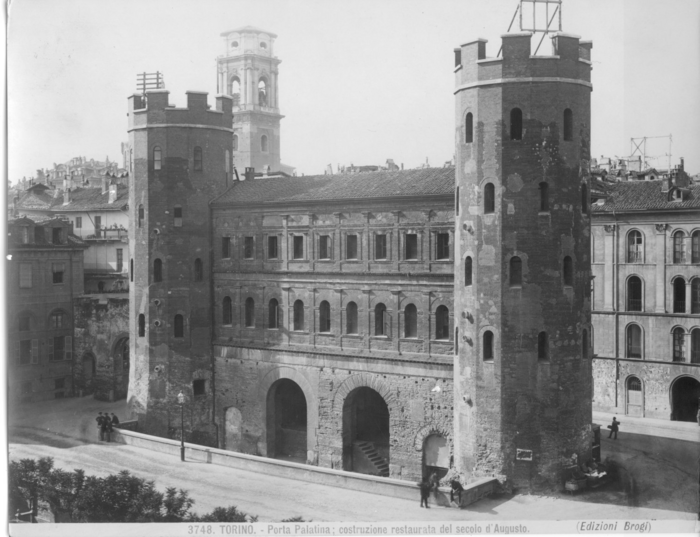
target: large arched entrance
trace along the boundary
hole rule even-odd
[[[115,345],[113,354],[114,364],[114,392],[111,399],[116,400],[122,399],[127,396],[128,390],[130,362],[129,347],[129,337],[121,337]]]
[[[267,457],[289,460],[300,462],[306,462],[307,448],[307,403],[303,392],[299,385],[289,379],[279,379],[270,387],[267,397]]]
[[[343,469],[371,475],[389,476],[390,444],[389,412],[387,404],[379,393],[369,387],[361,387],[355,389],[348,394],[343,405]]]
[[[698,410],[698,401],[700,397],[700,383],[696,378],[686,376],[675,379],[671,387],[672,419],[676,421],[686,421],[695,422]]]

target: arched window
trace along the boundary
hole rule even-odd
[[[589,206],[588,191],[587,186],[584,182],[581,187],[581,208],[582,214],[588,214],[589,210]]]
[[[375,336],[384,336],[388,335],[389,330],[388,323],[388,317],[386,307],[383,303],[380,303],[375,306]]]
[[[680,264],[685,263],[686,259],[685,238],[683,231],[676,231],[673,236],[673,264]]]
[[[278,301],[274,298],[269,301],[268,314],[268,329],[278,329],[280,324],[279,319],[280,314],[280,310]]]
[[[450,335],[449,320],[449,311],[447,307],[442,305],[437,308],[435,317],[436,327],[436,340],[448,340]]]
[[[493,361],[494,357],[494,336],[493,332],[487,330],[483,333],[482,342],[482,356],[484,361]]]
[[[484,188],[484,213],[486,214],[495,213],[495,188],[493,183],[487,183]]]
[[[465,258],[464,279],[464,286],[472,286],[472,259],[469,255]]]
[[[673,344],[673,362],[684,362],[686,357],[685,352],[685,332],[683,328],[678,327],[673,330],[672,334]]]
[[[404,338],[417,338],[417,309],[414,304],[410,304],[405,307],[404,314]]]
[[[201,147],[196,146],[198,147],[194,147],[194,157],[193,161],[195,171],[203,171],[203,155]]]
[[[627,358],[642,358],[643,352],[643,343],[642,330],[640,326],[635,324],[632,324],[627,327],[626,352]]]
[[[260,78],[258,85],[258,104],[261,106],[268,106],[267,83],[266,78]]]
[[[627,282],[627,311],[642,311],[642,282],[640,278],[636,276],[631,276]]]
[[[589,356],[589,342],[590,344],[588,332],[585,328],[582,332],[582,358],[587,359]]]
[[[195,282],[199,282],[203,281],[203,267],[202,262],[200,258],[197,258],[194,263],[194,280]]]
[[[573,264],[572,258],[569,256],[565,256],[563,260],[563,280],[565,286],[573,286],[574,275]]]
[[[539,182],[540,200],[540,207],[539,212],[549,212],[549,195],[548,191],[549,187],[548,183],[544,182]]]
[[[162,152],[160,147],[156,145],[153,149],[153,169],[156,170],[161,170],[162,164]]]
[[[513,256],[510,260],[510,269],[509,274],[510,280],[510,286],[522,286],[522,263],[521,258],[517,256]]]
[[[174,337],[179,338],[184,337],[184,319],[181,314],[177,314],[174,318]]]
[[[673,313],[686,313],[686,283],[683,278],[679,277],[673,281]]]
[[[255,328],[255,306],[253,297],[248,297],[245,302],[245,326],[249,328]]]
[[[694,328],[691,332],[691,363],[700,363],[700,328]]]
[[[691,262],[694,264],[700,264],[700,230],[693,232],[691,239]]]
[[[235,134],[233,137],[233,150],[234,152],[239,150],[239,140],[238,135]]]
[[[233,315],[232,306],[232,301],[230,297],[226,296],[223,300],[222,307],[222,325],[232,325],[232,319]]]
[[[568,108],[564,110],[563,121],[563,135],[564,141],[573,141],[573,114],[571,109]]]
[[[144,337],[145,335],[145,315],[143,314],[139,314],[138,319],[138,336],[140,337]]]
[[[158,258],[154,260],[153,269],[153,281],[156,282],[162,282],[162,263],[161,259]]]
[[[348,302],[346,309],[346,330],[347,334],[358,334],[358,310],[356,302]]]
[[[637,230],[633,230],[628,233],[627,242],[627,263],[643,263],[643,237],[641,232]]]
[[[471,112],[466,114],[465,125],[465,143],[473,143],[473,116]]]
[[[144,208],[142,204],[140,204],[138,208],[138,227],[141,229],[144,218]]]
[[[549,361],[549,349],[548,336],[546,332],[543,331],[538,334],[538,360],[543,361]]]
[[[231,80],[230,89],[230,93],[233,99],[233,106],[236,106],[240,105],[240,79],[237,77],[233,77]]]
[[[700,314],[700,278],[696,277],[691,282],[691,314]]]
[[[262,135],[261,140],[261,151],[263,152],[267,152],[268,150],[268,138],[266,135]]]
[[[324,300],[320,303],[319,308],[319,331],[326,333],[330,332],[331,328],[331,313],[330,306],[329,302]]]
[[[293,307],[293,330],[298,331],[304,331],[304,303],[300,300],[296,300]]]
[[[523,127],[522,122],[522,111],[518,108],[513,108],[510,113],[510,140],[521,140]]]

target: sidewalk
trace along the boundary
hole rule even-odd
[[[647,418],[633,417],[617,414],[603,412],[593,411],[593,421],[601,426],[601,436],[607,436],[608,432],[607,427],[612,422],[612,418],[615,417],[620,421],[620,433],[626,432],[631,433],[682,440],[700,443],[700,424],[693,422],[684,422]]]

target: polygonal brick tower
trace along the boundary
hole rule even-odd
[[[212,226],[209,202],[231,185],[232,98],[218,95],[215,110],[210,109],[205,92],[187,92],[187,108],[178,108],[168,104],[168,92],[163,89],[129,97],[129,137],[131,152],[129,165],[131,169],[129,245],[131,278],[130,293],[130,355],[134,364],[130,371],[128,404],[139,421],[139,429],[158,436],[179,437],[181,419],[177,396],[181,391],[185,397],[184,412],[187,439],[206,444],[214,444],[216,436],[212,418],[213,377],[212,360],[212,289],[211,284]]]
[[[560,486],[573,465],[589,459],[591,448],[590,277],[591,273],[587,174],[590,142],[591,70],[590,43],[568,34],[554,33],[552,56],[531,56],[531,33],[511,33],[502,36],[502,58],[485,58],[486,40],[471,41],[456,49],[456,203],[455,308],[457,349],[455,363],[455,465],[471,478],[495,475],[509,487],[536,489]]]

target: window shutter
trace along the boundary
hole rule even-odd
[[[39,343],[38,339],[32,339],[31,342],[31,363],[34,364],[38,364],[39,362],[39,352],[38,343]]]
[[[66,336],[64,342],[65,360],[72,361],[72,337],[70,336]]]
[[[54,359],[54,342],[53,338],[49,337],[48,340],[48,358],[49,362],[53,361]]]

